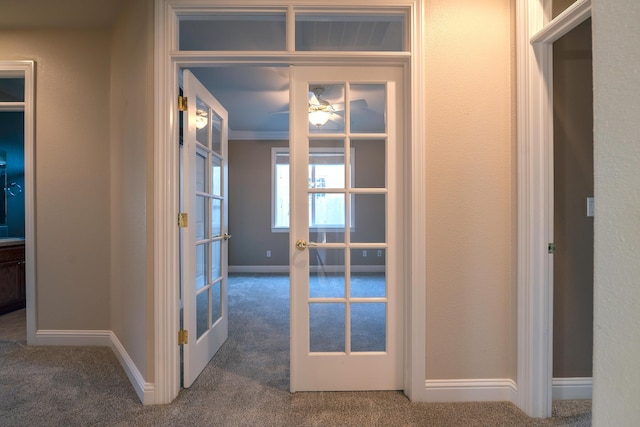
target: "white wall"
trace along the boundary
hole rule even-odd
[[[153,317],[153,242],[152,238],[153,172],[153,29],[151,20],[153,16],[153,2],[149,0],[129,1],[114,26],[111,42],[111,199],[111,328],[146,381],[151,383],[154,379],[153,354],[154,332]]]
[[[640,426],[640,371],[639,367],[640,355],[640,44],[640,3],[636,0],[610,0],[603,2],[593,1],[595,158],[595,277],[593,426]]]
[[[513,6],[510,0],[432,0],[426,2],[426,68],[425,83],[427,104],[426,121],[426,151],[427,251],[426,258],[427,280],[427,316],[426,365],[427,379],[515,378],[515,330],[514,231],[515,211],[513,91]]]
[[[36,130],[35,134],[36,256],[37,330],[109,330],[110,271],[109,174],[109,38],[107,30],[0,30],[0,58],[7,60],[36,60]]]

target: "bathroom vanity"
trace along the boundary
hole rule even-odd
[[[14,238],[0,238],[0,315],[26,307],[25,278],[25,248],[24,239]]]

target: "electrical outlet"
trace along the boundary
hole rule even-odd
[[[382,257],[382,250],[378,250],[377,252],[377,256],[380,257]]]
[[[266,257],[269,257],[267,258],[271,257],[271,252],[272,251],[268,250],[266,252]]]
[[[367,250],[363,250],[362,252],[362,256],[365,257],[367,257]]]

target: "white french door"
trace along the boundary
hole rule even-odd
[[[182,212],[187,214],[186,227],[181,228],[183,327],[187,332],[187,343],[183,344],[183,387],[189,387],[228,337],[227,286],[227,229],[227,149],[228,135],[227,112],[213,96],[194,76],[190,71],[184,70],[184,92],[188,105],[184,118],[184,134],[182,196]]]
[[[404,220],[402,190],[403,101],[403,67],[291,67],[291,125],[290,133],[291,173],[290,235],[291,249],[291,391],[348,390],[386,390],[403,389],[403,292],[401,226]]]

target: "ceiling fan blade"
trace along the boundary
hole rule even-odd
[[[359,99],[351,101],[351,107],[352,109],[356,108],[360,108],[363,109],[368,107],[368,104],[366,100],[364,99]]]
[[[358,99],[350,102],[350,105],[352,109],[359,108],[365,108],[369,107],[365,99]],[[336,103],[331,105],[334,109],[336,111],[343,111],[344,109],[344,103],[342,102],[340,103]]]
[[[329,121],[331,121],[338,124],[343,124],[344,122],[344,116],[340,114],[335,112],[330,116]]]
[[[311,92],[309,92],[309,101],[308,99],[309,104],[316,105],[320,104],[320,103],[315,93]]]

